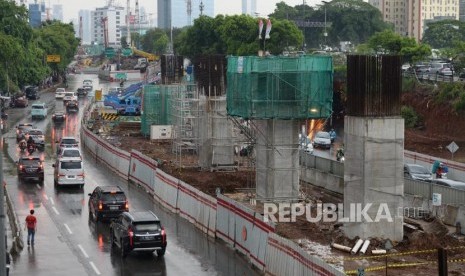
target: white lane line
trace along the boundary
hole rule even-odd
[[[78,246],[81,251],[85,257],[85,258],[89,258],[89,256],[88,255],[80,244],[78,244]]]
[[[52,208],[57,215],[59,215],[59,213],[57,209],[53,206],[52,207]]]
[[[50,198],[50,201],[52,205],[55,205],[53,198]]]
[[[97,275],[98,275],[102,274],[100,272],[92,261],[90,262],[89,262],[92,267]]]
[[[44,195],[45,200],[49,200],[48,196],[45,194]]]
[[[65,223],[64,225],[68,231],[70,235],[71,234],[73,233],[68,225]]]

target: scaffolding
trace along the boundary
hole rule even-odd
[[[272,57],[263,57],[250,56],[246,57],[229,57],[227,68],[227,109],[229,115],[241,117],[245,119],[275,119],[284,120],[318,118],[325,118],[331,115],[332,110],[333,88],[333,68],[331,56]]]
[[[177,166],[181,168],[192,167],[198,167],[198,162],[197,155],[199,151],[199,146],[200,118],[202,114],[200,107],[199,93],[195,84],[180,84],[173,87],[177,88],[171,92],[171,115],[173,126],[172,152],[176,155],[175,162]]]
[[[177,85],[145,85],[143,89],[143,97],[141,119],[141,133],[145,136],[150,136],[150,127],[153,125],[171,125],[171,109],[170,107],[172,91],[177,89]]]

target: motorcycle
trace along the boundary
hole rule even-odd
[[[31,144],[30,143],[27,147],[27,149],[30,155],[31,154],[36,150],[36,149],[35,145]]]
[[[8,118],[8,114],[4,112],[1,112],[1,119],[3,120],[7,120]]]

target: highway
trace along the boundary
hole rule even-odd
[[[30,122],[30,107],[23,109],[10,109],[10,130],[4,135],[6,151],[9,157],[4,157],[4,178],[7,184],[6,188],[11,197],[21,224],[31,208],[35,209],[38,222],[35,247],[27,247],[17,256],[13,256],[10,275],[33,275],[37,276],[66,275],[259,275],[248,262],[221,242],[208,237],[188,222],[165,210],[150,199],[148,195],[119,178],[84,150],[83,155],[86,183],[83,190],[69,187],[55,188],[53,184],[53,164],[55,160],[55,142],[62,136],[79,136],[80,121],[82,110],[88,99],[80,99],[80,113],[68,116],[64,124],[56,125],[51,122],[51,115],[56,106],[61,105],[61,100],[55,100],[53,93],[44,93],[38,101],[47,103],[49,108],[47,120],[34,120],[35,127],[46,130],[46,149],[38,153],[44,159],[45,173],[45,181],[42,185],[33,181],[19,182],[16,175],[16,165],[11,162],[28,153],[21,153],[17,147],[15,137],[15,130],[11,124],[17,118],[22,122]],[[109,238],[109,224],[89,220],[88,207],[88,195],[98,185],[119,185],[125,192],[129,201],[130,209],[135,211],[152,210],[157,214],[166,230],[168,243],[166,255],[159,258],[155,255],[131,254],[123,260],[119,253],[110,249]],[[95,89],[103,88],[105,92],[111,85],[116,87],[117,83],[100,83],[95,75],[69,75],[69,90],[75,91],[84,79],[93,79]]]

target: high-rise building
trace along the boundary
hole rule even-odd
[[[97,8],[96,10],[91,12],[91,39],[94,43],[101,44],[105,44],[105,40],[107,40],[107,45],[110,47],[114,47],[118,48],[121,47],[122,28],[124,28],[126,16],[126,9],[122,7],[112,6],[106,6],[101,8]],[[107,26],[105,31],[104,25]]]
[[[46,20],[46,12],[45,3],[44,2],[40,3],[29,4],[29,9],[28,13],[29,19],[29,24],[33,27],[40,27],[42,22]]]
[[[244,14],[254,16],[256,15],[256,0],[242,0],[242,14]]]
[[[405,36],[414,37],[417,41],[421,41],[427,23],[429,22],[447,19],[459,19],[459,0],[386,0],[369,0],[369,3],[379,9],[382,15],[384,21],[394,24],[395,32]]]
[[[214,16],[214,0],[158,0],[158,9],[157,13],[158,23],[158,28],[169,29],[172,27],[180,28],[186,26],[191,25],[195,19],[199,17],[200,14],[212,17]],[[190,1],[190,5],[191,15],[188,15],[188,5]]]
[[[63,6],[60,4],[56,4],[54,5],[53,6],[53,10],[52,8],[53,13],[53,17],[52,17],[54,20],[63,21]]]
[[[459,20],[461,21],[465,21],[465,0],[459,0]]]
[[[77,35],[81,40],[81,44],[86,45],[90,45],[93,40],[92,38],[92,34],[91,30],[92,22],[91,11],[89,10],[80,10],[78,14],[79,16],[77,22],[77,27],[75,28]],[[82,26],[82,30],[80,30],[80,26]]]

